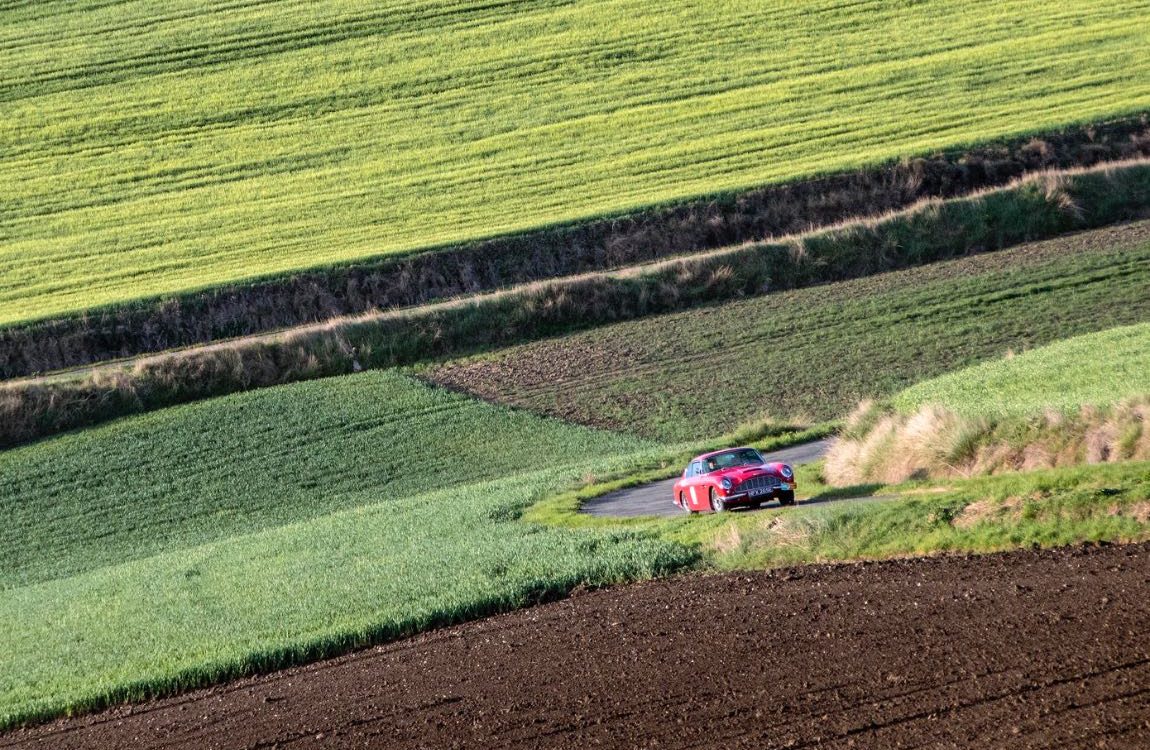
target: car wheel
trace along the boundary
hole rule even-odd
[[[781,506],[789,506],[794,505],[795,499],[794,490],[790,491],[779,492],[779,502]]]
[[[687,501],[684,493],[680,493],[679,498],[679,503],[683,510],[689,515],[693,514],[693,512],[689,505]]]
[[[718,513],[724,512],[727,508],[724,500],[716,494],[716,493],[713,487],[709,491],[710,506],[713,512]]]

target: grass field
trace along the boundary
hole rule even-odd
[[[1150,3],[1092,0],[1054,9],[1028,0],[840,3],[826,1],[753,3],[622,0],[577,4],[544,0],[482,5],[454,2],[201,3],[162,1],[7,4],[0,12],[0,152],[0,325],[114,302],[500,233],[861,165],[921,152],[1150,108]]]
[[[901,411],[910,413],[928,404],[940,406],[963,416],[985,416],[998,418],[1039,413],[1045,409],[1068,411],[1083,406],[1108,406],[1129,397],[1150,394],[1150,322],[1085,335],[1058,342],[1008,358],[988,362],[915,385],[895,396],[891,402]]]
[[[296,661],[527,603],[585,582],[596,584],[654,575],[691,562],[693,554],[685,548],[624,532],[573,533],[517,523],[519,511],[543,494],[595,470],[618,468],[650,455],[658,446],[507,410],[429,388],[393,372],[284,387],[177,408],[0,454],[0,502],[6,521],[0,535],[0,725],[154,691],[214,681],[230,674]]]
[[[561,466],[612,453],[626,454],[650,448],[650,443],[571,427],[518,412],[484,405],[381,372],[235,396],[158,412],[0,454],[0,512],[7,521],[0,530],[0,589],[79,573],[97,567],[316,517],[370,501],[383,502],[509,477],[536,466]]]
[[[764,417],[784,422],[810,422],[842,418],[862,399],[892,395],[913,383],[982,361],[1078,334],[1146,320],[1150,315],[1150,224],[1140,223],[889,274],[614,325],[439,366],[426,373],[432,379],[488,398],[568,419],[673,441],[728,431],[733,424]]]

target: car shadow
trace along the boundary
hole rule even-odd
[[[810,498],[798,500],[795,506],[782,506],[776,500],[757,508],[747,508],[739,509],[743,512],[753,512],[759,510],[769,510],[790,507],[826,504],[836,502],[856,500],[860,501],[865,500],[888,499],[896,496],[887,494],[880,495],[875,493],[884,488],[883,484],[863,484],[840,488],[829,489]]]

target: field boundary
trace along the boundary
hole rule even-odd
[[[9,379],[293,327],[337,317],[421,305],[461,295],[486,292],[528,282],[599,271],[803,232],[860,217],[900,210],[926,198],[952,198],[1004,185],[1033,170],[1059,169],[1150,156],[1150,112],[1121,119],[949,150],[851,172],[826,175],[733,193],[711,195],[672,205],[657,205],[643,211],[542,228],[535,231],[379,258],[371,261],[319,269],[90,310],[71,316],[0,327],[0,379]]]
[[[929,201],[901,213],[769,243],[750,244],[624,270],[530,284],[520,288],[408,310],[341,321],[273,338],[260,338],[146,358],[133,364],[93,370],[81,379],[31,380],[0,386],[0,447],[12,446],[68,430],[130,414],[234,392],[370,369],[401,366],[461,356],[592,327],[778,291],[872,275],[1145,217],[1150,211],[1150,161],[1041,174],[1002,188],[948,201]]]

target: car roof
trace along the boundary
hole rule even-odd
[[[741,446],[739,447],[728,448],[710,452],[696,456],[692,461],[699,460],[704,460],[707,458],[724,453],[741,450],[750,449],[754,450],[748,446]]]

